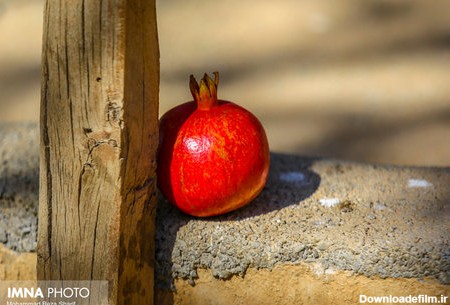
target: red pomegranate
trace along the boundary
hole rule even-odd
[[[194,77],[190,75],[190,89],[194,100],[180,105],[168,111],[160,120],[160,141],[158,155],[158,186],[167,199],[185,213],[196,216],[203,217],[223,214],[239,208],[251,202],[262,190],[266,182],[269,169],[269,148],[265,132],[261,124],[255,116],[245,109],[231,102],[217,99],[217,88],[219,80],[218,72],[214,72],[214,82],[206,73],[199,85]]]

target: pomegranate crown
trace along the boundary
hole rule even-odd
[[[190,90],[195,102],[197,103],[197,108],[200,110],[208,110],[217,103],[217,89],[219,82],[219,72],[214,72],[214,81],[205,73],[199,84],[193,75],[190,75]]]

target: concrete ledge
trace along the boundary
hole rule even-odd
[[[227,280],[221,280],[212,276],[210,270],[198,269],[198,278],[193,287],[187,280],[175,279],[176,292],[158,291],[156,304],[212,304],[216,305],[245,304],[268,304],[286,305],[299,304],[318,304],[325,305],[348,304],[361,304],[359,301],[361,296],[417,296],[421,295],[438,296],[449,296],[450,290],[448,285],[439,284],[432,280],[426,279],[419,280],[410,278],[391,278],[367,277],[340,271],[318,275],[310,264],[299,263],[301,264],[288,264],[276,265],[272,270],[248,268],[244,277],[235,276]]]
[[[209,304],[208,298],[214,298],[214,304],[238,304],[233,301],[247,298],[251,304],[265,304],[254,294],[257,285],[261,296],[269,290],[287,300],[276,304],[289,304],[317,296],[326,288],[334,287],[338,293],[343,281],[353,284],[353,293],[366,289],[370,292],[394,291],[422,294],[449,294],[450,274],[450,236],[449,231],[450,209],[450,168],[412,168],[300,157],[273,153],[269,182],[261,195],[248,206],[224,216],[205,219],[197,219],[183,214],[161,199],[157,211],[156,277],[158,304]],[[28,251],[34,247],[37,192],[37,126],[25,125],[0,125],[0,191],[0,234],[6,232],[7,239],[0,242],[15,250]],[[329,304],[338,302],[330,293]],[[23,239],[28,236],[31,241],[23,246]],[[333,282],[338,286],[322,286]],[[208,294],[215,290],[219,295]],[[263,278],[267,284],[259,283]],[[227,298],[217,301],[227,294]]]
[[[179,277],[195,281],[197,268],[210,270],[216,278],[227,279],[234,275],[244,275],[247,268],[270,269],[279,264],[311,263],[319,274],[333,273],[337,270],[346,270],[360,275],[399,278],[417,278],[432,277],[446,284],[450,284],[450,248],[449,229],[450,203],[450,170],[443,168],[409,168],[364,164],[331,160],[323,160],[273,154],[269,181],[263,193],[250,205],[236,212],[220,217],[205,219],[196,219],[183,215],[168,204],[161,204],[158,215],[157,256],[158,283],[163,284],[169,279]]]

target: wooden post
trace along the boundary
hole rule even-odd
[[[45,9],[42,65],[40,197],[38,246],[38,280],[109,280],[109,304],[153,304],[154,224],[156,197],[155,161],[157,144],[159,69],[159,55],[156,22],[155,0],[47,0]]]

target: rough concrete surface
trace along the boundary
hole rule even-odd
[[[246,207],[223,216],[210,218],[194,218],[183,214],[161,198],[157,213],[156,263],[156,282],[159,289],[166,290],[173,288],[174,279],[186,279],[194,285],[200,270],[205,270],[217,279],[228,279],[234,276],[244,276],[248,270],[271,270],[277,266],[309,264],[319,276],[342,271],[373,277],[390,278],[434,278],[442,284],[450,284],[450,188],[450,168],[417,168],[369,164],[327,159],[318,159],[272,153],[271,158],[271,168],[268,183],[259,197]],[[1,160],[0,185],[1,232],[8,237],[1,242],[8,247],[20,251],[29,251],[35,248],[38,162],[37,126],[26,124],[0,125]]]
[[[326,273],[335,270],[346,270],[367,276],[417,278],[432,277],[446,284],[450,284],[450,168],[409,168],[358,163],[345,161],[312,159],[288,155],[272,154],[270,176],[266,187],[258,198],[248,206],[224,216],[206,219],[196,219],[182,214],[170,205],[162,203],[157,214],[157,283],[163,285],[178,277],[190,279],[193,285],[197,275],[196,268],[207,269],[217,278],[226,279],[234,275],[244,275],[247,268],[270,269],[279,264],[314,263],[319,273]]]
[[[18,123],[0,123],[0,243],[4,244],[11,249],[21,252],[33,251],[36,247],[37,229],[37,223],[39,159],[39,140],[37,124],[33,123],[28,124]]]

